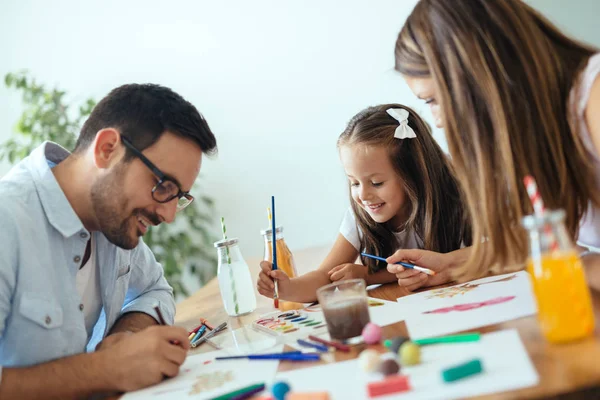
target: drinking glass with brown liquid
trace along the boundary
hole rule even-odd
[[[361,279],[354,279],[350,280],[339,281],[322,287],[317,290],[317,297],[322,308],[331,338],[339,340],[349,339],[355,337],[360,336],[365,325],[370,322],[370,318],[368,306],[368,301],[365,281]]]

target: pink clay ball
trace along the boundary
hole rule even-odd
[[[364,338],[365,343],[370,344],[376,344],[380,342],[382,337],[382,328],[374,323],[369,322],[363,329],[362,334],[363,340]]]

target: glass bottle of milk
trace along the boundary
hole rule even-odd
[[[253,283],[248,266],[243,257],[239,248],[237,238],[231,238],[218,241],[214,243],[218,253],[218,273],[217,273],[222,300],[227,314],[234,317],[247,314],[253,312],[256,308],[256,298]]]

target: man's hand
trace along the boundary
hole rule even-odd
[[[368,268],[365,266],[356,264],[346,263],[337,266],[332,269],[328,272],[329,277],[332,282],[343,280],[354,279],[362,279],[367,281],[368,273]]]
[[[188,333],[184,328],[171,326],[152,326],[136,333],[121,335],[108,343],[104,344],[96,354],[103,357],[104,367],[111,378],[111,386],[123,392],[140,389],[160,382],[166,377],[172,377],[178,374],[179,368],[185,359],[189,348]],[[170,344],[177,341],[178,345]]]
[[[119,342],[130,335],[134,333],[133,332],[127,331],[125,332],[120,332],[112,334],[106,337],[100,342],[97,345],[95,349],[96,351],[106,348]]]
[[[387,270],[391,273],[395,274],[399,285],[405,287],[408,291],[413,291],[421,287],[435,286],[446,283],[450,281],[450,267],[452,264],[452,258],[451,253],[438,253],[430,251],[417,249],[403,249],[397,251],[387,259],[388,265]],[[407,262],[436,271],[436,275],[431,276],[413,269],[409,269],[395,263],[400,261]]]
[[[272,271],[272,263],[268,261],[262,261],[260,264],[260,270],[257,281],[257,290],[262,295],[269,298],[273,298],[274,288],[274,280],[278,280],[278,294],[280,299],[286,299],[286,297],[290,283],[290,279],[285,272],[280,269]]]

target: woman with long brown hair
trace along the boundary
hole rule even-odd
[[[361,257],[362,265],[355,263],[361,251],[385,258],[400,248],[412,248],[427,249],[434,252],[450,252],[470,243],[470,232],[459,186],[446,156],[433,138],[429,127],[412,109],[399,104],[386,104],[365,109],[353,117],[338,140],[338,150],[348,181],[351,207],[346,213],[335,244],[319,268],[302,276],[289,279],[282,270],[271,271],[271,263],[263,260],[257,284],[259,292],[270,298],[273,294],[273,278],[278,281],[279,296],[282,300],[309,302],[316,300],[316,290],[323,285],[343,279],[362,278],[369,284],[397,281],[395,275],[386,271],[387,263]],[[434,277],[433,282],[448,280],[441,274]]]
[[[522,216],[533,213],[523,182],[526,174],[534,177],[544,202],[549,209],[563,208],[566,212],[566,226],[572,237],[581,247],[600,247],[600,81],[600,56],[597,49],[567,37],[530,6],[519,0],[471,0],[467,1],[421,0],[408,18],[398,37],[395,50],[396,67],[416,95],[430,105],[437,125],[444,128],[455,170],[464,190],[472,222],[474,242],[471,248],[444,255],[432,254],[420,251],[399,252],[387,261],[394,262],[403,259],[437,270],[452,269],[452,276],[466,280],[482,276],[490,272],[523,268],[528,253],[526,233],[520,226]],[[389,271],[397,273],[400,284],[413,287],[430,284],[426,278],[391,266]],[[592,269],[593,264],[600,264],[600,258],[593,254],[585,257],[590,285],[600,288],[600,268]]]

